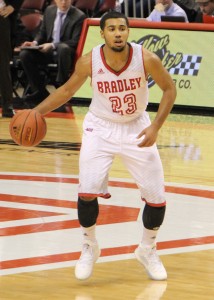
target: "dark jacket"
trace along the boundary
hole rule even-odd
[[[16,33],[17,25],[17,20],[18,12],[21,6],[24,1],[25,0],[5,0],[3,1],[7,4],[5,5],[10,5],[14,8],[14,12],[10,15],[9,14],[10,25],[11,39],[13,47],[15,44]]]
[[[14,26],[16,22],[17,15],[19,10],[21,6],[24,1],[25,0],[5,0],[3,1],[7,4],[5,5],[10,5],[14,8],[14,12],[9,16],[11,24]]]
[[[86,16],[82,11],[77,8],[73,6],[72,5],[68,12],[62,27],[60,41],[67,44],[68,46],[72,48],[76,48],[78,44],[79,39],[82,28],[82,24]],[[38,44],[48,43],[52,42],[52,34],[54,26],[54,22],[56,17],[57,10],[57,6],[56,5],[52,5],[48,7],[47,7],[45,11],[44,16],[41,27],[39,32],[36,36],[34,40],[38,42]],[[57,43],[55,46],[56,46],[57,49]]]
[[[200,11],[198,11],[198,13],[196,15],[194,22],[197,23],[203,23],[203,13]]]

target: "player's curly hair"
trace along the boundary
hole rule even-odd
[[[121,18],[125,19],[127,25],[129,28],[129,22],[127,17],[122,13],[115,11],[110,11],[105,13],[104,13],[101,18],[100,22],[100,26],[101,30],[104,30],[106,20],[108,19]]]

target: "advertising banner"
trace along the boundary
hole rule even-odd
[[[178,29],[156,28],[130,28],[129,42],[134,42],[140,44],[147,49],[157,54],[165,67],[168,70],[172,77],[177,89],[176,105],[181,105],[209,107],[214,107],[214,67],[213,58],[214,36],[213,31],[203,31]],[[83,54],[87,53],[96,45],[104,43],[100,36],[100,30],[99,26],[89,26],[88,31],[83,49]],[[150,103],[159,103],[161,96],[161,92],[151,77],[148,82],[150,93]],[[76,97],[91,98],[92,94],[90,86],[90,79],[85,84],[75,96]]]

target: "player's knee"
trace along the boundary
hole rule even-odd
[[[99,212],[99,207],[97,198],[93,198],[90,200],[87,199],[87,201],[82,198],[79,197],[78,200],[78,218],[81,226],[86,227],[90,227],[97,223],[96,222]]]
[[[146,204],[144,209],[142,217],[143,223],[145,228],[152,230],[158,230],[161,225],[163,222],[165,214],[166,206],[158,207],[154,207],[147,204]]]

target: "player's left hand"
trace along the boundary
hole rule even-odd
[[[158,134],[158,128],[153,124],[150,125],[150,126],[146,128],[138,135],[137,139],[139,139],[143,137],[144,136],[143,140],[138,144],[138,147],[149,147],[153,145],[156,141]]]

